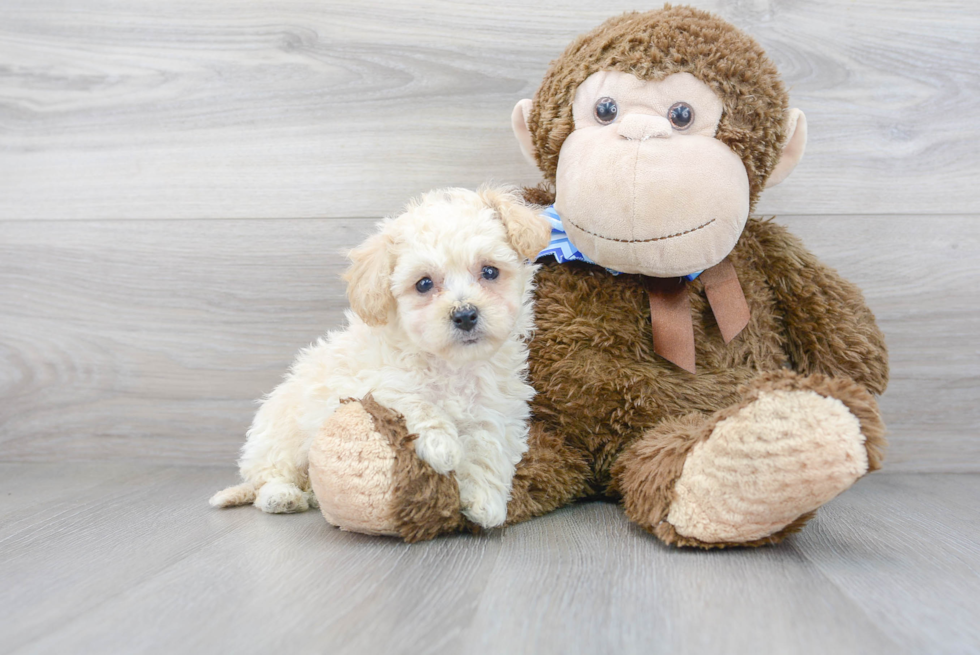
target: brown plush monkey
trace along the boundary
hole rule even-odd
[[[517,104],[512,120],[522,150],[545,174],[543,186],[526,191],[529,202],[553,206],[578,261],[541,260],[530,366],[536,396],[529,450],[517,471],[507,522],[523,521],[579,499],[599,497],[622,501],[628,517],[668,543],[709,548],[774,543],[802,527],[818,508],[881,463],[884,430],[874,398],[887,384],[887,357],[883,338],[858,289],[821,263],[779,225],[748,217],[762,190],[785,179],[801,158],[807,137],[803,113],[790,108],[776,68],[752,39],[706,11],[667,6],[663,10],[623,15],[576,39],[552,65],[535,97]],[[357,480],[333,480],[332,486],[344,490],[350,514],[378,516],[369,530],[415,540],[469,527],[460,514],[454,480],[436,474],[417,458],[396,416],[369,401],[348,404],[316,445],[310,458],[335,456],[337,442],[349,450],[366,432],[390,444],[392,456],[384,458],[384,488],[357,486]]]

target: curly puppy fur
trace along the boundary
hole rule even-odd
[[[330,334],[300,354],[287,377],[263,402],[248,433],[239,465],[245,483],[218,493],[210,501],[217,507],[251,502],[270,513],[305,511],[314,499],[309,491],[308,456],[311,443],[344,398],[362,398],[371,393],[378,403],[403,415],[417,455],[442,476],[454,472],[464,514],[484,528],[504,523],[514,469],[526,449],[528,406],[534,390],[525,382],[527,343],[532,327],[531,291],[535,266],[527,261],[546,245],[550,227],[510,191],[485,188],[478,192],[456,189],[430,192],[411,204],[400,217],[383,221],[378,232],[351,253],[352,264],[347,274],[351,307],[348,330]]]

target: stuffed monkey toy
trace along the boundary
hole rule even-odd
[[[667,6],[662,10],[618,16],[575,40],[551,66],[534,98],[517,103],[511,120],[522,152],[543,172],[544,183],[525,192],[528,202],[544,206],[554,226],[552,244],[539,260],[535,316],[537,330],[530,347],[530,379],[536,391],[528,451],[516,472],[507,523],[524,521],[580,499],[603,498],[621,502],[628,518],[669,544],[707,548],[772,544],[799,530],[820,506],[881,465],[884,429],[874,397],[886,389],[888,370],[884,339],[859,290],[808,252],[796,238],[774,222],[749,217],[763,189],[783,181],[803,156],[807,126],[802,112],[790,108],[778,71],[753,39],[711,14],[691,8]],[[461,514],[453,476],[440,476],[417,457],[399,416],[367,399],[345,404],[311,448],[311,480],[326,517],[335,525],[363,532],[397,535],[411,542],[473,527]]]

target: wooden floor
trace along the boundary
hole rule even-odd
[[[980,474],[875,474],[827,506],[802,534],[778,548],[709,552],[668,549],[628,523],[617,505],[586,503],[486,536],[457,536],[414,545],[342,532],[328,526],[317,513],[271,517],[249,507],[215,511],[206,504],[207,495],[235,477],[231,468],[77,464],[0,464],[0,650],[5,653],[464,653],[900,653],[964,653],[980,651],[980,525],[976,513]]]

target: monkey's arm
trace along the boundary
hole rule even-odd
[[[747,223],[744,236],[750,237],[746,254],[761,266],[776,297],[777,309],[783,320],[788,340],[788,349],[794,369],[803,374],[821,373],[835,377],[849,377],[876,394],[882,394],[887,386],[889,371],[886,345],[882,334],[858,287],[845,280],[806,249],[800,240],[783,227],[772,222],[753,219]]]

